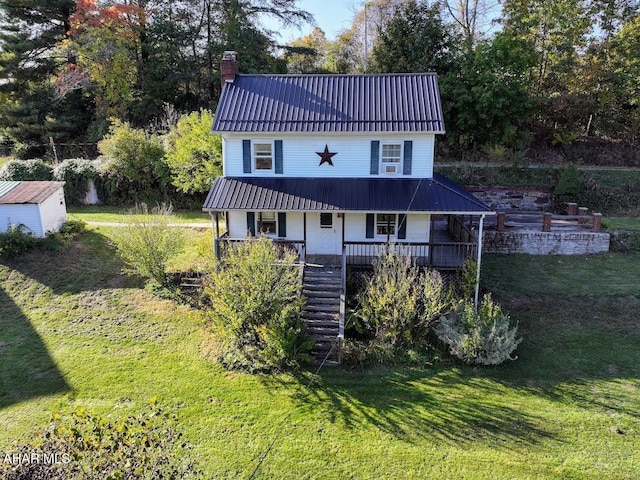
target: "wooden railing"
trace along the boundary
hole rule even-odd
[[[344,242],[346,259],[347,264],[360,266],[371,265],[375,257],[391,249],[393,254],[410,255],[418,266],[428,266],[440,269],[460,269],[467,258],[476,259],[477,253],[477,244],[473,242],[418,242],[389,244],[385,242]]]
[[[347,260],[347,246],[343,244],[341,262],[341,283],[340,298],[339,321],[338,348],[338,357],[339,363],[342,363],[342,353],[344,342],[345,319],[346,303],[346,282]]]
[[[257,238],[230,238],[227,232],[214,241],[214,247],[217,258],[220,259],[224,258],[229,248],[237,248],[237,246],[247,242],[257,241]],[[296,254],[298,261],[304,261],[305,255],[305,242],[302,240],[295,240],[273,239],[272,240],[274,244],[279,247],[281,253],[288,253],[288,252]]]
[[[448,224],[448,230],[453,239],[465,243],[473,243],[477,241],[477,237],[472,228],[469,227],[469,225],[465,225],[463,217],[459,216],[450,216]]]

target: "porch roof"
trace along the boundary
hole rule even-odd
[[[434,174],[434,178],[414,179],[356,178],[231,177],[219,177],[215,180],[203,207],[204,211],[223,211],[232,210],[255,211],[305,211],[346,212],[350,211],[367,212],[420,212],[468,214],[480,214],[493,213],[490,208],[471,194],[442,175]]]

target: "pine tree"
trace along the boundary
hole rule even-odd
[[[80,91],[58,98],[56,94],[56,74],[74,63],[72,57],[58,47],[70,29],[69,20],[75,6],[74,0],[0,0],[0,93],[2,100],[0,104],[0,126],[8,137],[27,146],[46,144],[50,135],[57,141],[65,141],[82,134],[90,117],[90,101],[82,96]],[[30,150],[27,155],[41,154],[41,147]]]

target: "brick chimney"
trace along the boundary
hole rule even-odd
[[[234,79],[235,75],[239,73],[237,58],[237,52],[233,51],[225,51],[223,54],[220,66],[222,89],[227,82],[232,83]]]

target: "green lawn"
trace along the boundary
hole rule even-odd
[[[110,229],[97,227],[62,252],[36,252],[14,262],[0,265],[0,453],[15,439],[22,439],[36,426],[45,424],[50,412],[73,405],[85,406],[102,413],[140,411],[155,394],[163,405],[178,410],[186,434],[208,478],[249,478],[263,453],[275,442],[254,478],[394,478],[509,479],[544,478],[631,479],[640,477],[640,294],[640,257],[613,255],[580,258],[554,257],[484,256],[484,288],[492,290],[518,321],[524,338],[516,360],[500,367],[472,368],[447,360],[426,369],[378,367],[361,370],[323,369],[316,378],[309,373],[264,376],[225,372],[207,359],[210,341],[199,313],[150,296],[138,283],[120,274],[121,267],[107,241]]]
[[[130,214],[128,209],[124,208],[105,206],[69,206],[67,209],[70,219],[76,219],[88,222],[126,222],[126,216]],[[207,213],[200,211],[188,211],[176,210],[171,217],[170,223],[196,223],[211,224],[211,219]]]

